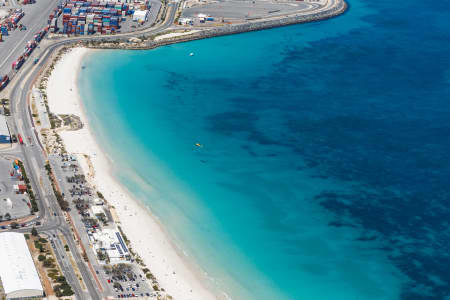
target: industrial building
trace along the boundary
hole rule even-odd
[[[149,12],[148,10],[136,10],[133,15],[133,21],[141,22],[142,23],[147,21]]]
[[[23,234],[11,232],[0,233],[0,278],[3,288],[7,300],[32,299],[39,299],[43,297],[43,290],[40,279],[38,274]]]
[[[10,134],[6,119],[7,118],[3,115],[0,115],[0,143],[10,143],[11,139],[10,138]]]

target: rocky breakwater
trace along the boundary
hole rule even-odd
[[[91,48],[106,49],[152,49],[160,46],[219,36],[228,35],[261,30],[290,25],[318,21],[328,19],[339,15],[345,12],[348,7],[347,3],[343,0],[330,0],[325,6],[315,11],[308,14],[299,14],[254,20],[241,24],[224,25],[219,27],[209,28],[203,28],[192,33],[168,38],[154,39],[162,34],[171,32],[170,30],[155,35],[143,33],[132,38],[117,37],[117,39],[97,39],[83,42],[84,46]]]

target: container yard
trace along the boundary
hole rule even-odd
[[[134,31],[139,27],[151,26],[156,20],[161,4],[160,0],[136,0],[131,3],[126,3],[106,1],[73,1],[63,0],[58,2],[56,8],[48,7],[46,13],[37,21],[29,16],[46,5],[41,1],[34,5],[24,6],[23,9],[14,9],[4,13],[0,22],[0,41],[4,41],[4,45],[10,47],[17,41],[27,41],[23,51],[19,48],[13,53],[8,53],[0,48],[0,54],[7,58],[0,66],[0,75],[2,80],[6,74],[9,80],[0,81],[0,91],[6,87],[9,81],[22,67],[30,57],[46,34],[70,36],[95,35],[103,35]],[[29,32],[39,27],[44,29],[38,32]],[[35,25],[41,23],[42,28]],[[38,60],[31,58],[36,64]],[[23,35],[28,38],[23,40]],[[25,25],[24,21],[29,22]]]
[[[37,46],[38,44],[46,34],[48,30],[48,27],[47,27],[35,35],[34,34],[34,38],[28,42],[22,55],[19,56],[12,64],[12,70],[15,71],[19,70],[25,61],[32,53]]]
[[[117,2],[79,1],[63,1],[49,16],[48,22],[50,32],[71,35],[111,34],[113,34],[121,31],[124,23],[134,21],[141,25],[146,22],[151,5],[149,0],[146,0],[139,3],[133,3],[133,4]],[[139,18],[133,17],[135,13]],[[125,28],[131,28],[131,25]]]
[[[9,76],[7,75],[5,75],[1,77],[0,87],[0,91],[2,90],[8,85],[9,81]]]
[[[1,35],[0,36],[0,40],[3,40],[4,37],[8,36],[10,31],[15,29],[18,28],[20,20],[22,19],[25,14],[23,10],[21,9],[16,9],[6,18],[5,19],[0,21],[0,31]]]

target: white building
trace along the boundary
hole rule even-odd
[[[179,24],[182,25],[193,25],[193,20],[190,18],[180,18],[179,20]]]
[[[126,259],[124,257],[122,253],[116,248],[106,249],[106,253],[108,256],[111,264],[112,263],[118,263]]]
[[[0,234],[0,277],[7,300],[42,298],[43,296],[43,290],[39,276],[37,272],[23,234],[12,232],[5,232]]]
[[[104,201],[100,198],[95,198],[93,201],[95,205],[103,205],[104,203]]]
[[[103,206],[91,206],[91,210],[94,216],[96,216],[100,214],[104,214],[106,217],[106,214],[103,208],[101,207]]]
[[[0,143],[10,143],[10,134],[6,119],[7,118],[3,115],[0,115]]]
[[[133,15],[133,21],[142,22],[146,22],[148,18],[148,15],[149,11],[147,10],[136,10]]]
[[[112,263],[117,262],[121,260],[126,260],[130,258],[130,254],[128,249],[120,233],[117,229],[104,228],[103,230],[95,232],[91,235],[94,241],[94,248],[97,250],[105,250],[109,257]]]

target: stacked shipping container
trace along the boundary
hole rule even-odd
[[[25,61],[25,59],[29,57],[33,51],[37,46],[37,45],[42,39],[44,37],[48,30],[48,28],[46,28],[39,32],[39,33],[35,34],[33,40],[29,41],[26,46],[23,55],[20,56],[17,60],[12,63],[12,69],[14,70],[18,70],[22,66]]]
[[[62,33],[67,34],[74,34],[79,35],[99,33],[106,34],[113,33],[119,29],[122,17],[133,13],[130,7],[127,3],[113,2],[83,1],[67,1],[62,3],[57,7],[63,14],[62,20],[63,28]],[[49,16],[49,22],[55,18],[55,14]],[[145,5],[149,5],[148,0]]]
[[[7,36],[9,30],[17,28],[18,23],[22,18],[24,16],[24,12],[20,9],[16,9],[9,17],[2,21],[0,25],[0,29],[2,37],[3,36]]]
[[[9,77],[8,75],[4,75],[1,80],[0,85],[0,91],[4,89],[6,87],[9,82]]]

